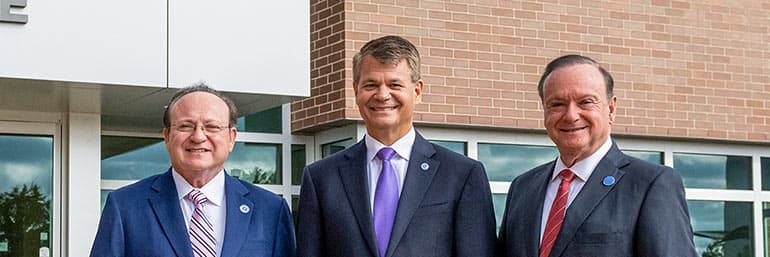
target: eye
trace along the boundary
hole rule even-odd
[[[218,133],[225,129],[225,126],[221,126],[214,124],[208,124],[204,125],[204,127],[205,130],[210,133]]]
[[[190,132],[194,130],[195,130],[196,126],[194,124],[190,123],[181,123],[176,126],[176,130],[182,132]]]

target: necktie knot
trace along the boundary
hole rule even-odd
[[[564,182],[569,183],[574,179],[576,175],[572,171],[568,169],[565,169],[561,171],[559,175],[562,179]]]
[[[395,154],[396,153],[394,149],[389,147],[384,147],[379,150],[377,154],[377,157],[384,161],[390,161]]]
[[[186,198],[192,202],[196,207],[205,202],[209,200],[208,199],[200,190],[196,189],[193,189],[187,194]]]

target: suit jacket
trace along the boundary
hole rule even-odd
[[[192,257],[193,255],[187,227],[181,209],[170,168],[167,172],[144,179],[136,183],[109,193],[103,212],[90,257],[118,257],[163,256]],[[226,216],[225,231],[221,257],[252,256],[294,256],[295,250],[294,232],[291,215],[285,201],[277,195],[246,182],[225,174]],[[242,211],[244,205],[249,207],[247,212]]]
[[[434,256],[441,257],[462,256],[485,257],[494,255],[495,223],[490,190],[485,171],[481,163],[429,142],[417,133],[411,154],[387,252],[385,257],[417,257]],[[336,256],[379,257],[378,253],[370,203],[367,171],[366,146],[363,140],[345,150],[306,167],[300,194],[298,230],[298,256],[305,257]]]
[[[664,257],[696,257],[693,241],[693,236],[681,178],[669,167],[649,163],[623,154],[614,142],[612,147],[599,163],[567,210],[561,229],[549,257]],[[542,210],[547,186],[555,165],[554,161],[532,169],[513,180],[509,191],[498,243],[499,256],[516,257],[537,257],[539,253]],[[616,181],[608,186],[603,181],[606,176],[612,176]]]

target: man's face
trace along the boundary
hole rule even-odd
[[[556,145],[560,152],[563,161],[570,166],[575,162],[584,159],[596,151],[606,140],[609,135],[614,118],[617,98],[607,99],[605,84],[602,74],[596,67],[586,64],[579,64],[556,69],[547,77],[544,83],[543,94],[544,120],[548,135]]]
[[[187,176],[194,176],[204,174],[215,174],[223,169],[223,165],[234,145],[236,134],[236,128],[229,128],[229,111],[225,102],[215,95],[205,92],[193,92],[182,97],[174,105],[169,106],[171,127],[164,130],[165,143],[174,169],[181,174]],[[224,128],[215,134],[207,131],[201,127],[218,127]],[[190,131],[190,126],[196,127]]]
[[[423,84],[421,80],[413,82],[410,76],[409,67],[406,60],[402,60],[397,64],[381,63],[369,54],[362,59],[360,73],[360,81],[354,84],[354,90],[359,111],[366,125],[368,134],[381,141],[387,134],[402,136],[408,132],[412,127],[413,112],[415,104],[420,100]]]

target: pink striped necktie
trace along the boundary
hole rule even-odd
[[[204,202],[208,201],[208,199],[202,192],[197,189],[193,189],[190,193],[187,194],[186,199],[190,200],[195,206],[189,226],[189,233],[194,257],[216,257],[216,239],[214,238],[213,227],[207,216],[203,207]]]
[[[539,257],[545,257],[549,256],[552,248],[558,235],[565,216],[567,206],[570,184],[570,182],[574,179],[575,175],[573,172],[568,169],[564,169],[559,173],[562,180],[558,188],[557,193],[551,208],[549,214],[541,244]]]

